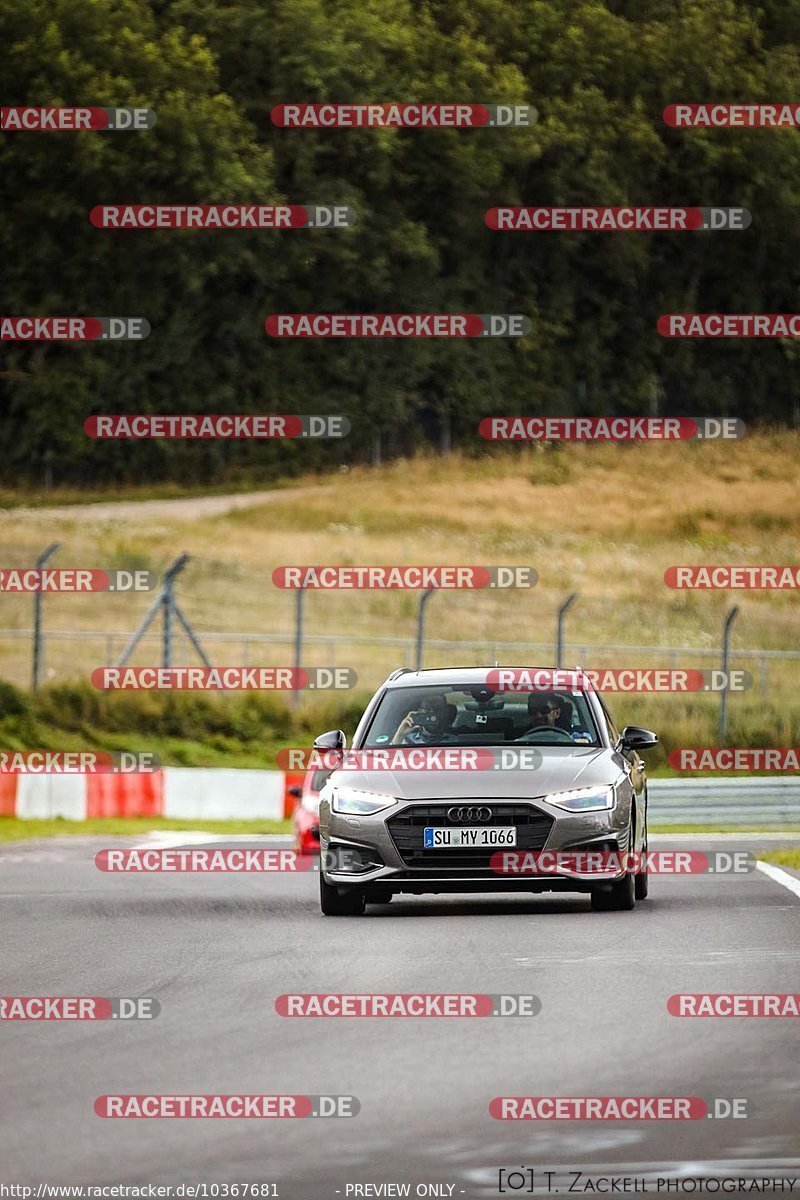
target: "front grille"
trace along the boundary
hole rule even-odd
[[[554,821],[553,817],[529,804],[500,803],[471,799],[466,801],[450,801],[446,803],[410,806],[389,820],[387,826],[397,851],[407,867],[431,869],[439,874],[469,871],[494,876],[490,863],[492,856],[503,848],[460,847],[449,849],[423,850],[423,829],[427,826],[448,826],[468,823],[448,820],[447,812],[450,807],[464,805],[484,805],[492,810],[490,821],[475,824],[474,828],[487,828],[493,826],[517,826],[517,850],[538,850],[544,847]]]

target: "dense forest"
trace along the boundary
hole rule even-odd
[[[427,0],[4,0],[0,13],[3,104],[141,106],[156,111],[155,128],[139,132],[6,133],[0,141],[0,265],[3,314],[145,317],[153,331],[143,343],[0,345],[0,445],[3,483],[34,486],[163,481],[197,484],[260,477],[451,446],[480,447],[477,423],[489,414],[727,414],[755,422],[797,424],[795,345],[785,340],[670,340],[657,335],[656,319],[666,312],[791,312],[798,309],[800,142],[797,129],[676,129],[663,122],[663,109],[676,102],[795,101],[800,97],[800,0]],[[95,442],[82,431],[86,416],[114,413],[343,413],[352,421],[352,434],[341,442]],[[504,204],[743,206],[753,215],[747,231],[711,233],[500,233],[485,225],[486,209]],[[94,228],[88,214],[98,203],[209,203],[229,202],[348,204],[359,220],[346,230],[113,231]],[[309,312],[522,313],[533,323],[530,334],[519,339],[423,340],[270,339],[263,328],[269,313]],[[271,108],[287,102],[415,101],[533,104],[537,124],[511,129],[286,129],[271,123]]]

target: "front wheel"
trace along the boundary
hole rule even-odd
[[[591,892],[591,902],[592,910],[597,912],[618,911],[629,911],[633,909],[636,901],[635,890],[636,886],[635,881],[636,877],[632,874],[627,874],[623,879],[613,884],[607,891],[595,890]]]
[[[649,879],[647,858],[648,850],[647,834],[645,832],[645,839],[642,853],[644,861],[643,864],[643,870],[635,876],[635,900],[641,901],[647,898],[649,887]]]
[[[624,877],[614,883],[606,890],[595,889],[591,894],[591,902],[592,910],[597,912],[620,911],[629,911],[634,909],[639,889],[639,876],[628,870]],[[634,843],[634,827],[632,822],[628,844],[632,850]]]
[[[365,896],[363,890],[359,888],[351,888],[341,893],[338,888],[326,882],[320,868],[320,905],[323,916],[359,916],[365,911]]]

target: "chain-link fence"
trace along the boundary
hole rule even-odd
[[[270,572],[192,555],[187,568],[169,587],[169,603],[158,604],[159,593],[44,594],[36,606],[34,596],[4,593],[0,634],[0,677],[26,689],[31,684],[34,656],[42,685],[87,680],[95,668],[118,664],[124,655],[130,665],[199,665],[200,657],[185,628],[189,625],[208,661],[217,666],[347,667],[357,672],[359,692],[369,693],[398,666],[521,665],[581,667],[589,669],[720,669],[725,618],[733,606],[731,593],[630,594],[623,604],[603,594],[592,579],[579,591],[537,588],[501,591],[411,591],[305,591],[302,606],[302,628],[298,628],[298,592],[276,589]],[[798,737],[793,724],[800,678],[800,619],[792,594],[756,597],[739,591],[734,598],[740,611],[731,629],[730,669],[748,673],[747,691],[730,693],[729,714],[732,729],[745,720],[754,740]],[[685,696],[644,695],[613,697],[612,708],[619,721],[639,723],[684,717],[683,739],[693,736],[692,712],[703,714],[703,738],[719,730],[720,695]],[[128,554],[110,563],[106,553],[103,566],[153,568],[152,561],[137,562]],[[36,655],[33,615],[39,607],[41,641]],[[161,589],[170,580],[162,562]],[[151,623],[143,628],[148,611],[155,612]]]

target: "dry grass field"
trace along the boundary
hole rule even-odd
[[[722,620],[731,603],[739,604],[732,665],[754,671],[755,687],[730,701],[732,740],[787,745],[798,738],[800,662],[780,657],[753,663],[737,657],[737,649],[800,650],[800,600],[796,592],[677,592],[664,586],[663,570],[676,563],[792,564],[798,561],[800,435],[776,431],[728,443],[539,446],[489,451],[481,457],[423,458],[303,480],[235,510],[204,511],[203,501],[152,501],[117,512],[108,507],[0,509],[2,567],[29,566],[50,540],[63,543],[52,566],[137,567],[160,571],[182,550],[193,556],[176,589],[179,601],[216,663],[290,664],[295,597],[272,586],[271,570],[283,564],[525,564],[535,567],[541,580],[533,590],[441,593],[428,606],[426,666],[458,662],[552,662],[556,609],[570,591],[580,596],[567,618],[567,664],[714,667]],[[330,592],[306,595],[307,663],[354,666],[366,691],[395,665],[412,665],[418,593]],[[148,595],[46,596],[46,677],[51,683],[74,679],[115,658],[149,605]],[[697,744],[712,731],[717,698],[702,696],[691,699],[618,697],[612,704],[620,718],[670,722],[685,744]],[[25,685],[30,673],[31,597],[6,594],[0,598],[0,677]],[[159,661],[156,636],[137,651],[136,664]],[[651,649],[599,653],[590,647],[611,644]],[[193,662],[188,644],[180,638],[174,661]],[[542,643],[542,651],[525,651],[503,643]],[[436,646],[438,640],[476,643],[475,647]],[[283,642],[258,644],[264,634],[279,635]],[[227,644],[209,638],[209,634],[231,634]],[[405,639],[399,646],[366,639]],[[707,650],[707,659],[684,653]]]

